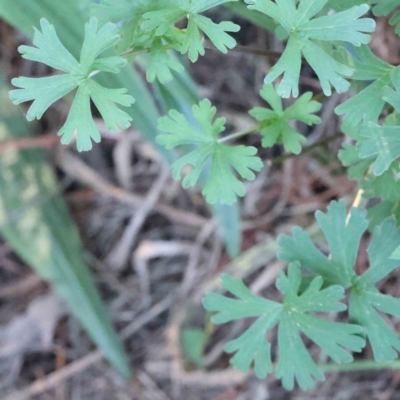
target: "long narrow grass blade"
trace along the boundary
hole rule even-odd
[[[80,237],[70,217],[65,203],[59,192],[59,189],[51,168],[42,155],[40,151],[31,149],[21,150],[11,148],[0,155],[0,232],[7,240],[19,256],[54,286],[59,295],[64,299],[73,313],[81,322],[104,354],[121,374],[128,377],[130,373],[126,356],[105,309],[102,304],[82,257]],[[0,110],[0,143],[19,139],[29,135],[29,128],[23,116],[8,98],[8,87],[0,80],[0,97],[2,106]]]

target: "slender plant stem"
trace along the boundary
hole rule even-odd
[[[259,49],[246,46],[236,45],[236,46],[228,51],[232,52],[241,53],[269,57],[269,58],[278,59],[282,56],[282,52],[278,52],[264,49]],[[204,47],[208,49],[217,50],[219,50],[208,40],[204,42]]]
[[[237,45],[228,51],[230,52],[245,54],[250,54],[252,55],[266,57],[277,60],[280,59],[283,53],[266,49],[259,49],[251,47],[245,46]],[[207,40],[203,42],[205,48],[215,50],[219,50],[209,41]],[[301,59],[302,64],[308,65],[308,63],[303,56]]]
[[[344,364],[337,364],[331,363],[319,365],[319,367],[323,372],[330,373],[340,372],[361,371],[372,370],[395,369],[400,369],[400,362],[399,360],[391,362],[386,362],[382,363],[371,360],[369,361],[357,361],[352,363]]]
[[[124,53],[119,54],[120,56],[120,57],[128,59],[128,58],[137,56],[138,55],[142,54],[146,54],[150,53],[151,49],[149,48],[143,48],[145,49],[135,50],[129,50]],[[173,50],[174,48],[169,44],[163,46],[163,50]]]
[[[229,51],[233,52],[263,56],[275,59],[279,59],[283,53],[264,49],[259,49],[238,45]],[[121,57],[126,58],[137,55],[141,54],[150,53],[149,47],[144,49],[136,50],[130,50],[124,53],[120,54]],[[219,50],[210,42],[205,40],[204,45],[205,48],[215,50]],[[163,46],[163,50],[171,50],[174,48],[169,44]]]
[[[319,102],[321,102],[326,98],[328,97],[324,94],[325,93],[321,91],[321,92],[313,96],[311,100]]]
[[[259,127],[261,126],[257,125],[246,130],[240,131],[229,135],[218,140],[218,143],[224,143],[231,140],[238,138],[257,131],[261,128]]]
[[[324,145],[341,137],[343,133],[339,132],[336,132],[335,134],[328,136],[313,144],[308,146],[303,147],[301,154],[303,154],[309,152],[315,148]],[[286,153],[281,156],[273,158],[272,160],[272,164],[279,164],[286,160],[286,159],[291,158],[297,156],[297,154],[291,153]]]
[[[121,52],[120,57],[125,58],[133,57],[137,55],[144,54],[146,54],[150,52],[150,48],[145,48],[147,49],[135,50],[130,50],[124,53],[122,53]]]

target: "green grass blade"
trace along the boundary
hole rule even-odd
[[[89,271],[82,258],[81,243],[77,230],[69,215],[65,202],[59,193],[59,189],[51,168],[42,155],[40,151],[31,149],[19,151],[11,148],[0,155],[0,232],[7,240],[19,256],[40,274],[45,279],[52,283],[58,294],[64,299],[75,316],[79,319],[106,357],[121,374],[128,377],[130,373],[126,356],[105,309],[93,284]],[[0,132],[0,143],[29,136],[29,128],[23,116],[8,98],[8,88],[0,80],[0,95],[2,107],[0,109],[0,122],[3,127]]]

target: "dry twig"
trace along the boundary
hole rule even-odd
[[[65,173],[74,178],[79,182],[88,186],[97,192],[107,197],[113,198],[119,201],[134,207],[141,207],[145,203],[146,199],[141,196],[136,195],[111,184],[77,157],[65,150],[59,153],[58,163]],[[191,213],[181,211],[162,203],[157,203],[154,208],[155,211],[178,223],[195,227],[201,227],[210,220]]]
[[[147,218],[158,202],[166,183],[170,175],[169,170],[163,166],[162,166],[160,175],[144,200],[143,204],[136,210],[124,233],[121,239],[111,251],[106,260],[109,265],[116,269],[120,269],[125,265],[129,258],[139,232]]]

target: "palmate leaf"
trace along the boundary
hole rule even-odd
[[[314,384],[313,379],[324,380],[324,375],[310,356],[300,336],[300,331],[313,341],[335,361],[339,363],[352,361],[353,357],[344,348],[360,352],[364,345],[364,341],[359,335],[362,331],[361,326],[332,322],[321,319],[311,314],[317,312],[337,312],[345,310],[346,306],[340,302],[344,295],[344,290],[339,286],[332,286],[328,288],[322,289],[323,280],[316,277],[300,295],[301,276],[299,263],[292,263],[289,268],[287,276],[282,271],[277,282],[277,287],[285,297],[282,304],[253,295],[240,279],[233,279],[227,275],[222,275],[222,286],[237,298],[235,300],[215,293],[208,293],[202,302],[207,310],[218,312],[212,317],[211,322],[218,324],[248,317],[257,317],[256,321],[238,338],[226,344],[225,350],[230,353],[237,353],[231,358],[231,363],[240,370],[247,371],[254,361],[255,373],[259,378],[263,378],[273,370],[271,358],[271,345],[266,338],[267,331],[278,325],[278,363],[276,369],[276,376],[281,379],[284,387],[289,390],[293,389],[296,380],[303,390],[311,388]]]
[[[335,112],[339,115],[345,114],[344,123],[356,126],[360,121],[377,123],[385,103],[382,92],[384,87],[391,84],[391,80],[390,76],[395,67],[389,64],[375,56],[368,46],[361,46],[357,48],[354,48],[355,56],[349,55],[351,54],[341,48],[342,56],[347,58],[346,63],[352,66],[354,72],[352,76],[352,80],[365,81],[373,81],[369,85],[353,97],[335,108]]]
[[[323,277],[325,283],[337,284],[350,289],[349,314],[352,321],[362,326],[373,350],[375,360],[380,362],[389,361],[397,358],[396,350],[400,351],[400,339],[383,318],[379,314],[377,310],[383,313],[395,316],[400,316],[400,300],[388,295],[382,294],[375,288],[375,284],[387,276],[400,265],[400,260],[393,260],[391,256],[400,243],[400,231],[396,226],[396,220],[391,217],[375,228],[367,251],[370,263],[369,269],[363,275],[358,275],[354,269],[361,237],[368,225],[365,211],[353,208],[347,217],[344,201],[331,203],[326,214],[317,211],[316,217],[328,243],[331,256],[329,258],[316,248],[307,234],[300,228],[293,228],[293,238],[283,235],[278,238],[278,242],[283,250],[277,256],[282,260],[290,262],[299,262],[301,266]]]
[[[283,111],[282,101],[272,84],[265,84],[263,88],[260,92],[261,97],[269,103],[272,109],[256,107],[250,111],[250,115],[260,122],[261,133],[263,136],[262,147],[271,147],[277,143],[282,143],[286,151],[298,154],[301,152],[301,143],[306,142],[306,138],[293,128],[289,123],[293,121],[300,121],[310,125],[320,123],[320,118],[312,113],[321,110],[321,104],[315,101],[311,100],[312,93],[308,92],[304,94],[287,109]]]
[[[99,131],[93,120],[90,108],[90,99],[94,102],[108,128],[113,132],[117,132],[120,127],[125,129],[130,127],[131,117],[115,105],[130,106],[134,101],[133,97],[126,94],[126,89],[111,89],[105,88],[95,82],[92,78],[98,71],[117,73],[127,62],[120,57],[97,58],[101,53],[118,43],[119,37],[116,33],[117,28],[114,24],[108,23],[98,30],[98,22],[97,18],[91,18],[85,27],[85,37],[80,56],[80,63],[76,60],[60,41],[54,28],[45,18],[41,20],[42,33],[36,29],[33,43],[37,47],[20,46],[19,50],[24,58],[42,63],[66,73],[65,74],[42,78],[32,78],[20,77],[12,80],[13,85],[21,89],[10,90],[10,97],[16,105],[27,101],[34,100],[27,114],[27,120],[40,119],[50,105],[64,96],[74,89],[78,88],[66,122],[57,134],[62,135],[61,143],[68,144],[76,136],[78,151],[86,151],[92,149],[92,141],[97,143],[101,140]]]
[[[191,151],[172,165],[174,179],[180,179],[182,167],[190,164],[193,168],[184,178],[182,184],[184,188],[194,186],[197,182],[202,171],[210,160],[212,162],[208,179],[203,191],[204,195],[209,203],[233,204],[237,200],[237,196],[244,196],[245,192],[243,183],[235,176],[234,169],[242,178],[251,180],[255,178],[254,171],[260,171],[264,163],[256,156],[257,148],[250,146],[229,146],[219,141],[217,136],[224,130],[225,118],[219,118],[212,122],[216,112],[216,108],[211,106],[210,100],[204,100],[192,107],[193,115],[199,125],[193,126],[184,115],[174,110],[170,111],[168,116],[159,119],[159,129],[167,133],[159,135],[157,141],[168,149],[184,145],[195,145],[196,149]]]
[[[205,50],[202,41],[202,33],[206,35],[215,46],[219,50],[224,53],[236,46],[236,41],[226,32],[237,32],[241,27],[229,21],[224,21],[218,24],[215,23],[209,18],[199,14],[211,8],[224,3],[238,0],[205,0],[201,1],[189,0],[175,0],[170,2],[169,1],[167,6],[157,10],[146,13],[143,16],[144,20],[141,24],[141,30],[149,32],[153,32],[157,35],[161,36],[166,34],[181,19],[187,16],[188,23],[185,35],[181,49],[182,54],[188,53],[189,59],[193,62],[197,61],[198,57],[205,54]]]
[[[314,70],[320,81],[324,93],[329,96],[331,92],[331,85],[339,92],[344,92],[348,90],[349,84],[344,78],[351,76],[353,71],[347,66],[338,62],[314,41],[343,41],[358,46],[370,42],[370,36],[362,32],[372,32],[375,28],[375,21],[369,18],[361,18],[370,8],[366,5],[356,6],[344,11],[319,17],[315,17],[326,4],[328,0],[302,0],[297,7],[295,0],[282,0],[276,3],[269,0],[246,0],[250,9],[258,10],[278,21],[290,34],[286,48],[282,56],[265,78],[265,83],[271,83],[283,73],[283,78],[278,88],[278,94],[283,97],[290,97],[291,93],[296,98],[299,93],[299,79],[302,55]]]

